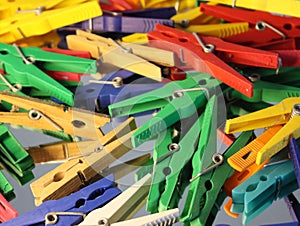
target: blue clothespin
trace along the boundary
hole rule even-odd
[[[273,203],[274,200],[280,199],[286,196],[296,190],[298,186],[292,162],[289,160],[275,164],[271,165],[259,171],[251,177],[241,184],[232,190],[232,195],[233,203],[231,211],[235,213],[243,213],[243,223],[246,224],[257,216]]]
[[[293,138],[291,138],[289,143],[291,159],[294,166],[294,169],[296,176],[299,188],[300,186],[300,150],[296,140]]]
[[[73,31],[78,29],[83,30],[89,30],[95,33],[107,32],[130,33],[147,33],[155,29],[155,24],[160,24],[172,27],[174,27],[174,20],[165,19],[149,18],[133,17],[116,15],[113,13],[110,15],[103,15],[99,17],[92,18],[88,20],[64,27],[59,29],[59,31]]]
[[[169,19],[178,13],[174,7],[165,7],[163,8],[147,8],[140,10],[131,10],[120,12],[116,12],[116,14],[123,15],[123,16],[136,17],[148,18],[165,19]],[[104,12],[105,14],[105,11]]]
[[[32,211],[19,216],[19,217],[13,219],[2,224],[3,226],[8,225],[28,226],[32,225],[36,226],[41,225],[61,225],[61,226],[78,224],[82,221],[86,214],[97,208],[101,207],[121,193],[120,189],[114,187],[114,179],[113,175],[111,175],[83,188],[79,191],[58,200],[50,200],[45,202]]]
[[[151,91],[155,89],[160,88],[165,84],[163,83],[154,83],[153,81],[146,78],[142,78],[141,80],[134,80],[131,84],[126,84],[132,81],[136,75],[136,74],[130,71],[124,70],[120,70],[111,73],[104,76],[100,81],[94,80],[90,81],[90,83],[84,86],[78,87],[75,93],[75,106],[86,109],[91,110],[95,110],[99,112],[104,108],[108,107],[108,105],[115,103],[143,93]]]

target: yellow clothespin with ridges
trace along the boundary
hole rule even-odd
[[[227,160],[230,166],[236,170],[240,172],[246,169],[255,163],[256,161],[257,156],[260,151],[282,127],[282,125],[276,125],[272,127],[271,127],[258,137],[252,141],[240,150],[233,155]]]
[[[60,38],[56,32],[57,31],[52,31],[48,33],[47,34],[38,36],[34,36],[27,38],[22,39],[18,41],[16,41],[16,43],[18,46],[25,47],[33,46],[42,48],[43,47],[49,47],[53,48],[57,47],[58,43],[60,42]]]
[[[232,133],[244,131],[249,130],[253,130],[259,128],[264,128],[273,126],[278,125],[284,125],[263,147],[259,152],[256,159],[256,164],[260,164],[277,153],[285,147],[288,143],[291,137],[296,139],[300,137],[300,97],[292,97],[285,99],[276,105],[239,117],[233,119],[227,120],[225,128],[225,133]]]
[[[211,0],[211,2],[229,5],[233,7],[239,7],[251,9],[256,10],[266,11],[268,12],[282,14],[292,16],[299,17],[300,6],[300,2],[295,0],[288,0],[283,3],[285,4],[282,4],[282,2],[275,0],[266,0],[268,1],[254,0],[250,1],[246,0]]]
[[[135,33],[124,37],[122,37],[122,41],[128,43],[143,44],[147,44],[148,42],[147,34],[143,33]]]
[[[179,0],[141,0],[140,2],[143,8],[154,8],[171,7],[175,7],[176,10],[180,12],[181,11],[188,9],[194,8],[195,6],[195,1],[193,0],[183,0],[185,1]]]
[[[182,28],[180,29],[191,33],[195,32],[202,35],[212,36],[222,38],[238,34],[245,32],[249,30],[249,24],[246,22],[239,22],[235,23],[230,23],[214,25],[193,25],[189,26],[186,28]]]
[[[119,42],[90,33],[81,30],[77,30],[75,35],[68,35],[66,39],[69,49],[78,50],[82,50],[89,51],[92,57],[100,60],[104,63],[108,63],[118,67],[126,69],[136,73],[150,78],[156,80],[161,81],[161,69],[157,66],[147,61],[148,60],[160,64],[170,66],[175,65],[174,54],[173,52],[162,50],[156,48],[130,43],[125,43]]]
[[[12,17],[0,21],[0,41],[7,43],[11,43],[19,40],[33,36],[46,34],[47,33],[58,28],[66,26],[72,24],[98,16],[102,16],[102,11],[97,1],[88,1],[88,2],[77,5],[52,10],[44,11],[41,14],[37,15],[34,13],[19,13]]]

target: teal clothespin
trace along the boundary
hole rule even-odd
[[[16,197],[14,191],[14,190],[12,186],[2,172],[0,170],[0,193],[5,197],[7,201],[11,201],[12,200]]]
[[[239,150],[243,146],[247,144],[252,135],[252,131],[248,131],[241,134],[237,139],[226,151],[222,157],[218,156],[217,160],[215,156],[214,162],[212,166],[219,162],[220,164],[213,169],[201,175],[197,174],[202,171],[203,173],[201,165],[203,165],[203,157],[205,149],[198,149],[198,150],[193,157],[193,176],[192,180],[183,211],[181,217],[181,221],[185,222],[185,225],[209,225],[208,222],[212,223],[216,214],[216,209],[215,204],[217,203],[219,207],[225,199],[224,195],[220,195],[220,191],[226,179],[232,175],[234,171],[234,169],[230,167],[227,161],[228,158]],[[206,138],[199,143],[208,139]],[[222,159],[223,157],[223,161],[219,161]]]
[[[298,187],[293,165],[290,159],[286,161],[271,165],[270,165],[259,171],[251,177],[241,184],[232,190],[232,195],[233,203],[231,211],[235,213],[243,213],[243,224],[247,224],[261,213],[268,207],[276,200],[284,197],[296,190]]]
[[[0,161],[0,165],[6,170],[22,185],[34,178],[32,171],[31,171],[34,167],[34,162],[32,158],[29,154],[17,140],[4,124],[0,124],[0,154],[1,158]]]
[[[219,81],[206,74],[196,72],[192,73],[187,73],[187,80],[170,82],[161,88],[123,101],[110,105],[109,110],[111,117],[119,117],[129,115],[154,109],[162,108],[152,119],[147,122],[134,133],[132,137],[132,142],[135,147],[149,140],[154,138],[169,127],[179,121],[189,117],[197,112],[197,109],[204,107],[207,101],[207,97],[210,96],[210,93],[215,93],[216,88],[220,83]]]
[[[15,45],[9,45],[4,43],[0,43],[0,52],[1,68],[4,72],[0,80],[0,85],[8,86],[12,92],[21,92],[26,94],[26,89],[31,88],[37,89],[48,93],[48,95],[58,99],[67,104],[72,106],[74,103],[72,92],[43,72],[43,70],[47,70],[68,72],[89,73],[96,73],[96,61],[60,54],[47,52],[35,47],[22,48]]]

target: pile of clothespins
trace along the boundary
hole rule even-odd
[[[249,223],[277,200],[284,199],[294,221],[275,225],[298,225],[300,221],[300,205],[294,193],[300,186],[300,92],[300,1],[287,0],[282,3],[276,0],[213,0],[209,2],[193,0],[112,0],[106,1],[84,0],[49,0],[39,1],[3,0],[0,6],[0,101],[0,167],[6,173],[0,172],[0,222],[4,225],[169,225],[182,221],[185,225],[212,225],[221,207],[231,216],[235,218],[242,214],[243,225]],[[9,173],[21,186],[29,182],[37,208],[19,216],[9,201],[15,198],[14,189],[4,174]],[[24,147],[10,129],[13,127],[26,129],[59,139],[54,143],[44,143],[38,146]],[[61,162],[59,166],[39,178],[34,178],[33,171],[35,164]],[[137,183],[122,191],[116,182],[129,174],[133,175]],[[136,148],[142,148],[145,143],[151,146],[151,153],[132,152]],[[136,218],[132,218],[145,205],[149,215]],[[136,123],[141,116],[149,117],[146,122]],[[123,156],[131,156],[124,163]]]

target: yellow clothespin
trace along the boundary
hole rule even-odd
[[[86,225],[96,225],[100,222],[105,222],[109,225],[116,222],[125,220],[130,218],[134,216],[137,211],[145,204],[151,182],[151,174],[147,174],[147,175],[127,189],[103,207],[96,209],[89,213],[79,225],[81,226]]]
[[[195,1],[193,0],[141,0],[140,2],[143,8],[151,8],[170,7],[175,7],[175,9],[179,12],[180,12],[187,9],[194,8],[195,6]]]
[[[230,23],[214,25],[191,25],[185,28],[180,29],[191,33],[195,32],[202,35],[213,36],[221,38],[223,38],[245,32],[249,30],[249,24],[246,22],[239,22],[235,23]]]
[[[145,60],[146,59],[164,65],[171,66],[175,64],[174,59],[174,53],[169,51],[161,50],[151,47],[139,45],[131,43],[125,43],[119,42],[109,39],[90,33],[79,30],[77,30],[76,35],[68,35],[66,39],[69,49],[78,50],[82,50],[89,51],[92,57],[98,59],[100,58],[103,63],[109,63],[120,68],[123,68],[144,76],[148,77],[155,80],[161,81],[161,69],[157,66]]]
[[[36,206],[47,200],[60,198],[70,194],[75,191],[77,191],[84,185],[88,184],[112,163],[132,149],[131,136],[136,126],[133,118],[129,118],[129,119],[113,130],[98,140],[89,141],[91,140],[72,143],[62,143],[57,147],[57,151],[60,152],[65,149],[69,150],[72,148],[77,149],[76,153],[80,152],[81,154],[77,156],[74,156],[37,180],[33,182],[30,186],[35,199]]]
[[[13,105],[13,109],[25,109],[29,112],[0,112],[0,123],[7,123],[15,125],[20,125],[33,128],[47,130],[57,132],[63,132],[70,135],[95,140],[97,140],[103,136],[101,129],[101,127],[110,122],[109,116],[88,111],[85,110],[68,107],[50,102],[44,101],[38,99],[5,93],[0,93],[0,100],[7,102]]]
[[[211,0],[211,2],[229,5],[233,7],[239,7],[251,9],[255,10],[268,11],[266,12],[277,13],[292,16],[299,17],[300,6],[300,2],[295,0],[288,0],[283,3],[285,4],[282,4],[282,2],[275,0],[265,0],[267,1],[255,0],[250,1],[246,0]]]
[[[49,47],[53,48],[57,47],[58,43],[60,42],[60,38],[56,32],[57,31],[52,31],[44,35],[34,36],[27,38],[22,39],[18,41],[16,41],[16,43],[18,46],[25,47],[33,46],[42,48],[43,47]]]
[[[143,44],[147,44],[148,42],[147,34],[143,33],[136,33],[126,36],[122,37],[122,41],[128,43]]]
[[[276,105],[239,117],[233,119],[227,120],[225,130],[226,133],[232,133],[256,129],[261,128],[271,127],[277,125],[283,125],[283,127],[277,132],[273,136],[257,153],[256,164],[260,165],[263,162],[277,153],[285,147],[288,143],[290,138],[292,137],[296,139],[300,137],[300,97],[294,97],[290,98],[287,98],[282,101]]]
[[[18,13],[11,17],[4,19],[0,21],[0,41],[7,43],[12,43],[19,40],[33,36],[42,35],[47,33],[58,28],[66,26],[72,24],[98,16],[102,16],[102,11],[99,5],[98,1],[92,0],[81,4],[75,5],[71,5],[67,7],[50,10],[45,10],[40,13],[36,14],[35,11],[32,13]]]

